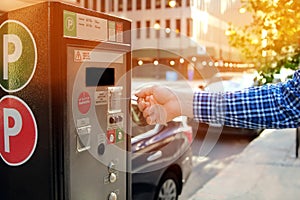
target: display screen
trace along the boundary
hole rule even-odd
[[[97,86],[110,86],[115,84],[115,69],[113,68],[101,68],[93,67],[89,67],[87,68],[86,69],[86,86],[96,87]]]

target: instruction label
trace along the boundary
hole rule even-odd
[[[78,13],[76,13],[64,10],[64,37],[68,37],[87,40],[96,41],[107,41],[108,39],[108,24],[107,20],[95,17],[82,14]]]

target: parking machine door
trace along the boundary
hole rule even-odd
[[[126,52],[98,48],[92,49],[73,46],[67,47],[67,72],[68,76],[67,85],[67,97],[68,131],[69,135],[66,143],[68,158],[66,162],[66,169],[69,173],[67,177],[69,185],[69,191],[70,199],[74,200],[79,199],[99,199],[99,197],[104,197],[101,199],[126,199],[127,187],[127,170],[128,166],[127,157],[127,139],[126,135],[129,128],[127,124],[129,111],[127,103],[130,96],[130,81],[126,73]],[[82,59],[87,55],[90,59]]]

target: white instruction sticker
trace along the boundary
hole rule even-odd
[[[64,37],[68,37],[82,39],[94,41],[107,41],[108,39],[108,27],[107,29],[108,24],[107,20],[95,17],[68,11],[64,11]]]

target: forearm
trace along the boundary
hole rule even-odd
[[[194,118],[199,121],[209,123],[216,123],[235,127],[254,128],[292,128],[300,126],[300,96],[298,86],[298,79],[295,79],[285,84],[270,85],[248,89],[243,91],[228,93],[218,93],[216,94],[204,92],[197,92],[194,96],[194,107],[193,105]]]

